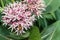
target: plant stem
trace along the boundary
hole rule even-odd
[[[44,21],[45,27],[49,26],[47,24],[47,22],[45,16],[43,19]]]
[[[13,2],[14,4],[14,0],[10,0]]]
[[[1,4],[4,9],[4,5],[3,0],[1,0]]]

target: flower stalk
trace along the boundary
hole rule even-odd
[[[10,0],[13,2],[14,4],[14,0]]]
[[[4,5],[3,0],[1,0],[1,4],[4,9]]]

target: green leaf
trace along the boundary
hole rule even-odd
[[[52,13],[50,14],[54,17],[53,18],[57,19],[56,18],[54,11],[56,11],[60,5],[60,0],[45,0],[47,6],[46,9],[46,13]]]
[[[0,6],[0,12],[4,11],[3,10],[2,6],[1,8]]]
[[[11,39],[6,36],[9,35],[9,30],[8,30],[4,27],[1,25],[0,26],[0,34],[1,40],[9,40]]]
[[[1,37],[0,38],[2,40],[7,40],[5,38]]]
[[[8,34],[8,37],[14,39],[18,40],[27,38],[28,36],[29,38],[30,33],[27,31],[26,33],[21,35],[16,35],[15,33],[11,33],[11,31],[9,36]]]
[[[18,40],[27,38],[27,36],[28,38],[30,34],[28,30],[26,33],[25,33],[21,35],[16,35],[15,33],[11,32],[9,32],[11,31],[7,29],[7,25],[6,27],[1,25],[0,26],[0,36],[6,39],[14,39]],[[3,29],[4,29],[4,30],[3,31]]]
[[[49,28],[44,31],[41,38],[44,40],[60,40],[60,21],[58,21],[53,24],[49,26]]]
[[[52,17],[51,13],[47,13],[43,14],[44,17],[48,19],[53,19],[53,15]]]
[[[41,40],[41,35],[40,35],[38,27],[34,26],[33,26],[30,33],[29,40]]]
[[[0,39],[3,40],[13,40],[1,34],[0,35]]]
[[[59,20],[60,20],[60,9],[56,10],[55,15],[56,13],[56,19]]]
[[[47,6],[49,6],[53,0],[44,0]]]
[[[47,10],[46,10],[48,13],[53,12],[58,9],[58,8],[60,5],[60,0],[52,0],[53,1],[50,0],[44,0],[47,1],[47,5],[49,1],[50,2],[51,1],[51,3],[47,6]]]

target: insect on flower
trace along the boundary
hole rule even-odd
[[[24,1],[11,3],[10,4],[5,7],[4,6],[3,14],[6,14],[2,16],[2,21],[5,23],[2,23],[10,26],[8,29],[11,29],[12,32],[14,29],[17,34],[18,35],[26,32],[24,31],[27,30],[31,27],[29,26],[33,26],[33,22],[37,19],[34,17],[39,16],[37,17],[41,16],[43,10],[45,10],[45,4],[43,0],[22,0]]]
[[[22,4],[22,2],[15,2],[13,4],[11,3],[8,6],[4,7],[4,11],[3,11],[3,14],[6,14],[2,16],[2,20],[4,23],[2,23],[11,26],[8,29],[11,29],[11,31],[15,30],[16,33],[17,33],[17,36],[19,34],[25,33],[25,31],[24,30],[28,30],[30,28],[30,26],[32,26],[35,19],[35,15],[32,15],[31,11],[27,10],[28,8],[27,4],[24,3]],[[26,10],[27,10],[27,11]]]

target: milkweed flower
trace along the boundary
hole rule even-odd
[[[28,30],[30,27],[31,25],[32,27],[33,23],[36,19],[35,20],[35,15],[32,15],[32,12],[28,10],[27,11],[28,7],[27,4],[20,2],[14,2],[13,4],[11,3],[5,7],[4,8],[3,14],[4,14],[2,17],[2,21],[5,23],[2,23],[10,26],[8,29],[11,29],[12,32],[13,30],[18,34],[16,35],[20,34],[25,33],[25,30]]]
[[[37,19],[34,17],[38,16],[39,17],[40,15],[40,18],[43,11],[44,11],[46,6],[45,5],[44,1],[42,0],[24,0],[20,2],[16,2],[8,4],[5,8],[4,6],[3,14],[4,14],[2,17],[3,24],[9,25],[11,27],[7,28],[12,30],[10,31],[15,31],[17,34],[18,35],[26,32],[24,31],[29,29],[30,27],[30,26],[34,25],[33,24],[33,22]]]
[[[45,11],[46,6],[44,0],[25,0],[25,2],[27,2],[29,8],[35,15],[39,17],[40,16],[41,17],[42,12]]]

